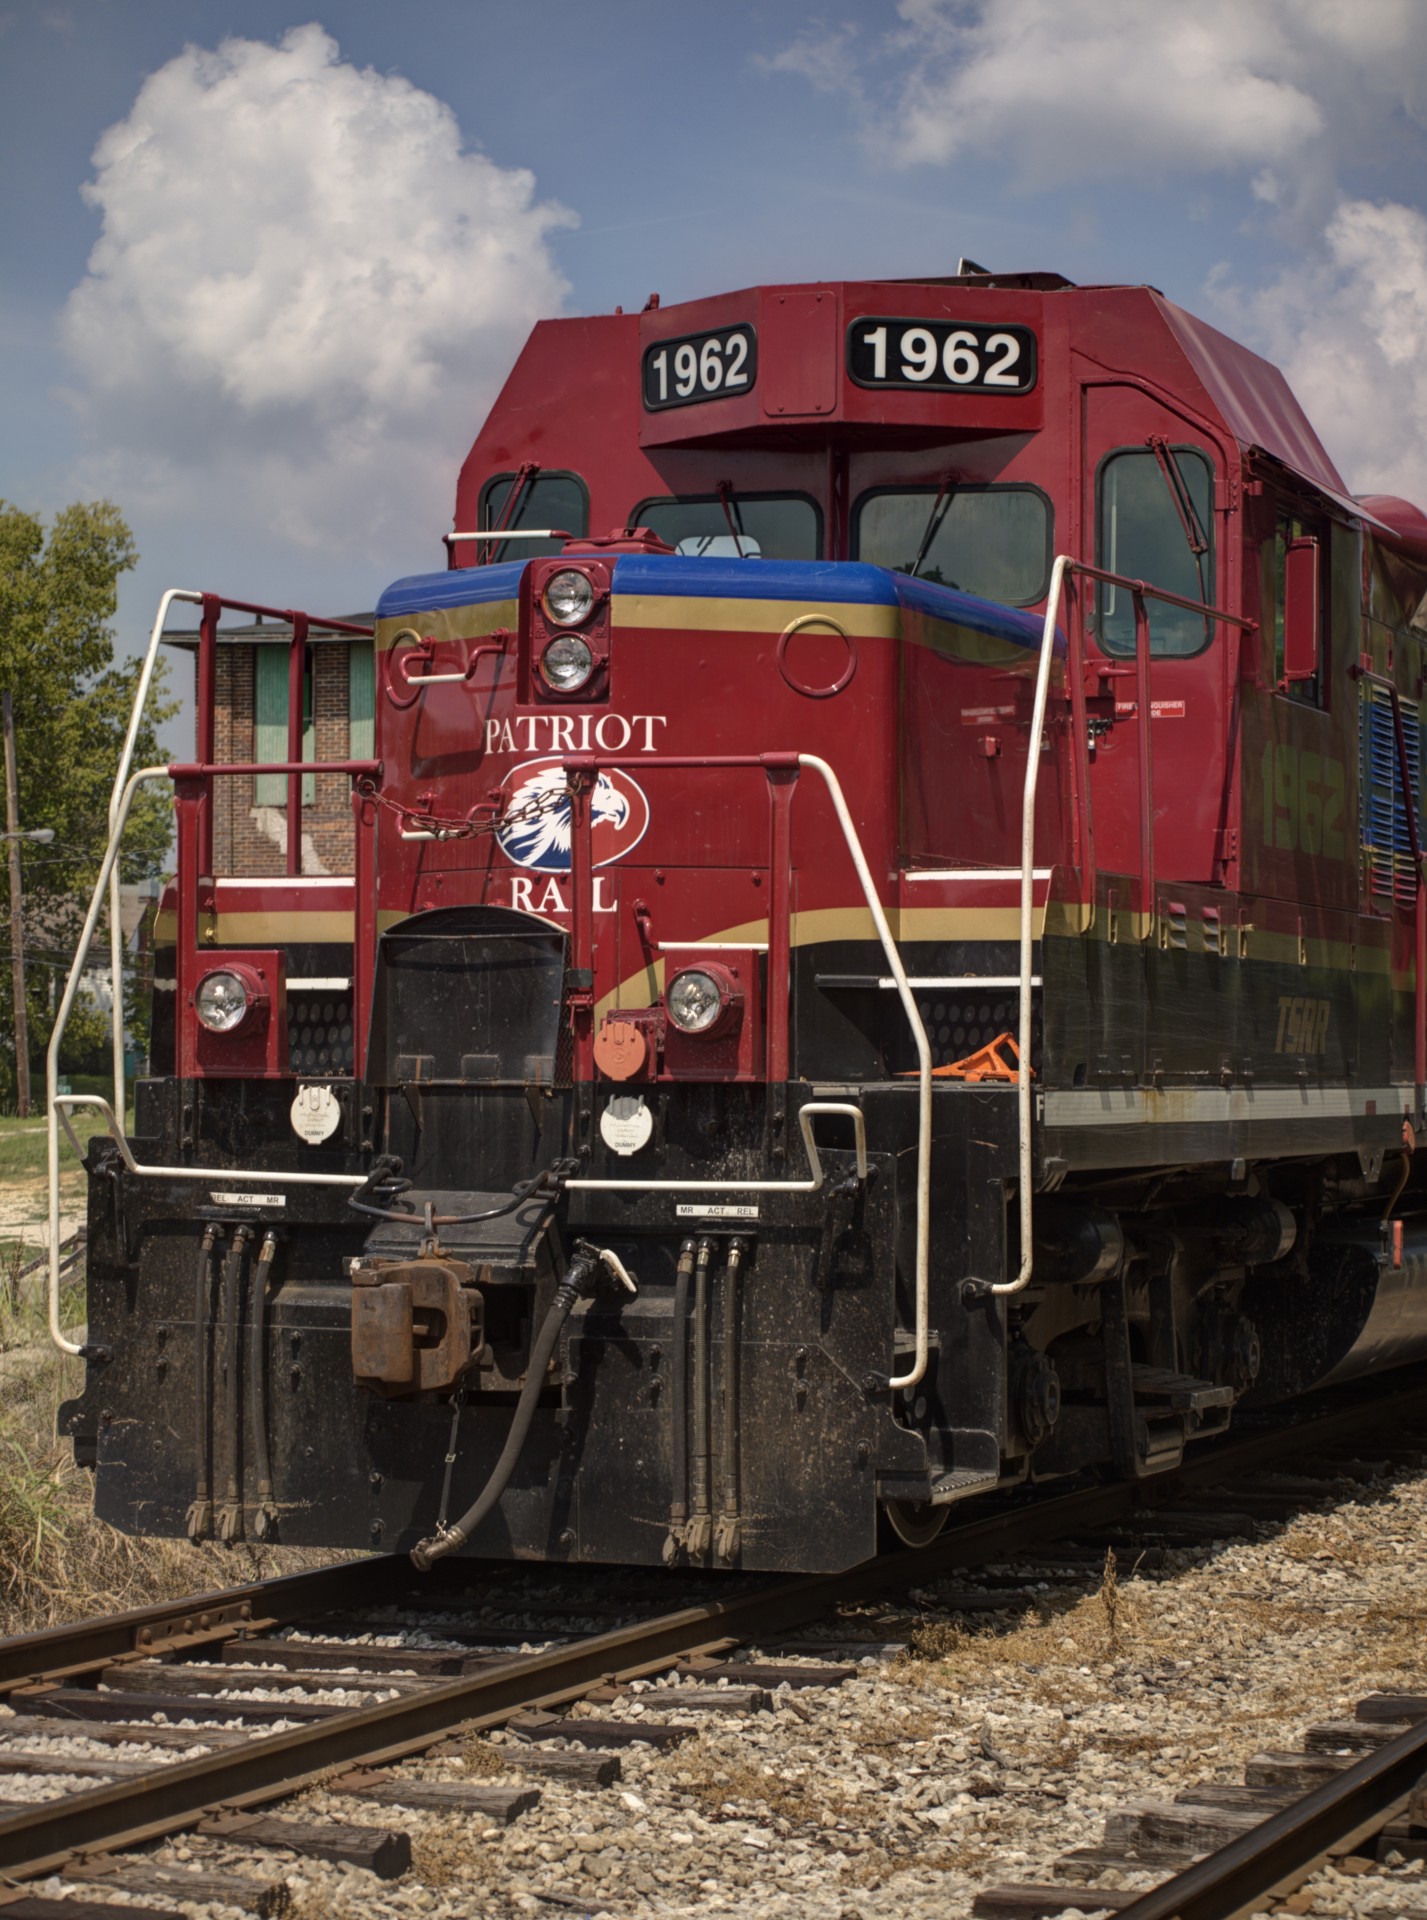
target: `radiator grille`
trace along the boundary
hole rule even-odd
[[[327,990],[305,991],[298,985],[289,982],[288,997],[289,1068],[295,1073],[322,1076],[349,1076],[354,1067],[354,1030],[350,992]]]

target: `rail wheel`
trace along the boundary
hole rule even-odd
[[[883,1502],[883,1511],[887,1524],[895,1538],[908,1548],[920,1548],[928,1546],[938,1537],[950,1516],[950,1507],[890,1499]]]

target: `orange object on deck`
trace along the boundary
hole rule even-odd
[[[1010,1031],[1006,1031],[982,1048],[958,1061],[933,1068],[932,1075],[976,1083],[987,1081],[1000,1082],[1016,1082],[1019,1077],[1020,1054],[1016,1039]],[[1008,1061],[1003,1055],[1003,1050],[1010,1056]]]

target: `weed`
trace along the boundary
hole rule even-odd
[[[1098,1596],[1104,1611],[1109,1651],[1113,1657],[1120,1649],[1120,1635],[1121,1605],[1116,1556],[1113,1547],[1107,1547],[1101,1585]]]

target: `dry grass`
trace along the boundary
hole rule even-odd
[[[74,1465],[71,1441],[55,1434],[59,1406],[82,1389],[83,1362],[61,1355],[48,1341],[44,1308],[33,1294],[17,1301],[0,1285],[0,1634],[16,1634],[257,1579],[336,1557],[297,1549],[248,1545],[232,1548],[167,1539],[142,1539],[124,1535],[93,1516],[93,1476]],[[78,1299],[63,1319],[67,1325],[83,1311]]]

